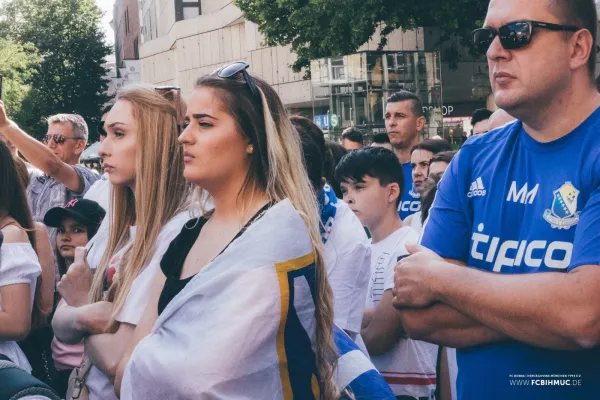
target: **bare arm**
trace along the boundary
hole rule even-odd
[[[404,336],[404,330],[399,313],[392,305],[393,296],[391,290],[386,290],[373,312],[371,321],[367,327],[361,330],[361,335],[370,355],[374,356],[381,355],[390,350],[395,343]]]
[[[28,335],[31,328],[31,292],[30,285],[20,283],[18,284],[12,284],[0,287],[0,297],[1,301],[0,316],[0,341],[17,341],[22,340]],[[21,228],[11,225],[2,229],[5,244],[12,243],[29,243],[28,235]]]
[[[118,368],[127,348],[133,337],[135,326],[127,323],[121,323],[116,333],[107,333],[92,335],[85,340],[85,352],[92,363],[113,381],[114,381],[116,374]]]
[[[466,348],[488,344],[508,339],[507,336],[488,327],[445,304],[438,303],[426,309],[405,309],[399,310],[400,317],[407,334],[410,338],[455,348]]]
[[[465,348],[483,345],[508,339],[507,336],[484,325],[479,321],[464,314],[454,308],[442,303],[437,303],[427,308],[400,308],[399,311],[405,331],[410,338],[455,348]],[[458,260],[445,259],[447,265],[465,267],[465,263]],[[402,268],[400,265],[395,268]]]
[[[57,339],[66,344],[75,344],[79,343],[89,334],[99,334],[104,332],[108,324],[112,310],[112,303],[106,302],[99,302],[76,307],[67,305],[62,299],[52,321],[52,326]]]
[[[52,312],[54,300],[55,282],[55,263],[54,254],[50,243],[49,236],[46,226],[41,223],[36,223],[36,244],[38,257],[42,268],[41,279],[42,288],[41,291],[43,302],[43,310],[46,316]]]
[[[437,268],[437,278],[433,278],[432,289],[438,299],[488,326],[517,340],[537,346],[556,349],[567,350],[595,347],[600,341],[600,302],[595,300],[600,282],[600,268],[594,265],[580,267],[569,273],[549,273],[510,275],[495,274],[468,268],[447,267]]]
[[[19,128],[17,124],[7,118],[4,105],[0,100],[0,128],[2,132],[19,150],[31,163],[45,173],[63,184],[70,190],[76,193],[81,193],[84,188],[84,184],[73,167],[60,160],[51,150]]]
[[[130,340],[123,356],[117,369],[114,381],[115,392],[118,397],[120,394],[121,386],[124,373],[127,365],[135,348],[140,341],[150,333],[154,324],[158,318],[158,301],[166,280],[166,278],[162,271],[159,271],[153,281],[149,301],[145,308],[144,313],[132,336],[132,340]]]

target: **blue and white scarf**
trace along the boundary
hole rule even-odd
[[[318,202],[320,213],[320,218],[321,222],[320,227],[320,231],[323,243],[324,245],[328,239],[332,229],[337,210],[337,204],[338,200],[332,188],[327,184],[318,192]]]

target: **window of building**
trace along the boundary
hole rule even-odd
[[[178,21],[195,18],[201,15],[201,1],[181,0],[175,0],[175,9],[176,21]]]

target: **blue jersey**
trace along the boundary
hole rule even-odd
[[[464,261],[471,267],[503,274],[518,274],[552,272],[568,272],[581,265],[600,265],[600,108],[568,135],[549,143],[539,143],[528,135],[519,121],[481,136],[468,140],[452,162],[440,183],[429,220],[425,227],[422,244],[444,257]],[[460,400],[491,399],[600,399],[600,349],[576,352],[560,351],[538,348],[514,340],[501,343],[457,351],[459,371],[457,387]]]
[[[421,210],[420,195],[417,193],[412,181],[412,170],[411,163],[410,162],[402,164],[404,177],[404,185],[401,199],[398,211],[400,218],[403,220],[409,216]]]

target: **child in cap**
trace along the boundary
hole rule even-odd
[[[74,261],[76,247],[84,247],[94,236],[98,230],[106,212],[97,202],[83,199],[74,199],[64,207],[51,208],[44,217],[44,222],[47,226],[58,228],[56,240],[56,247],[58,251],[58,264],[60,275],[65,274],[69,267]],[[71,345],[60,342],[55,336],[51,345],[52,355],[57,372],[57,376],[52,383],[52,387],[62,396],[65,396],[69,377],[73,369],[81,364],[84,350],[83,343]],[[65,303],[63,299],[57,307],[62,307]]]
[[[106,212],[97,202],[83,199],[75,199],[67,203],[66,207],[58,207],[50,209],[43,218],[46,226],[58,228],[58,233],[56,239],[56,247],[60,256],[58,262],[60,274],[65,274],[68,268],[74,262],[74,252],[76,247],[84,247],[92,238],[96,233],[102,221],[106,214]]]

